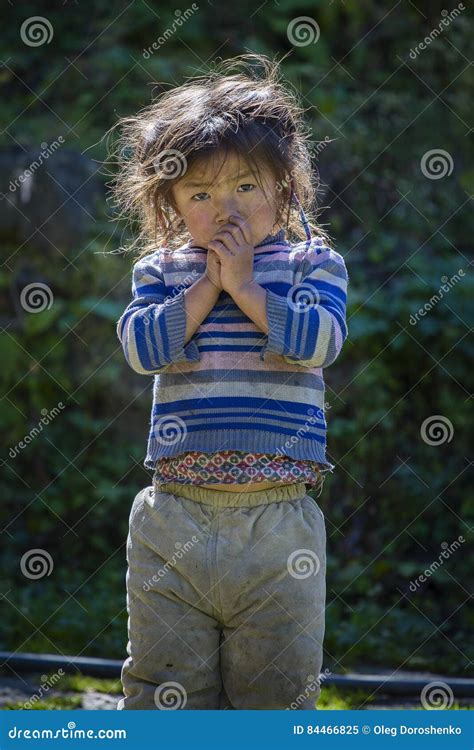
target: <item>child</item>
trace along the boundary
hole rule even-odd
[[[153,470],[153,483],[136,494],[130,514],[127,553],[128,656],[122,668],[123,696],[118,709],[314,709],[319,696],[325,622],[326,533],[324,515],[307,488],[322,488],[323,474],[335,468],[327,459],[323,369],[335,361],[347,335],[345,313],[348,276],[342,256],[333,250],[321,229],[313,235],[304,210],[314,199],[309,151],[297,100],[279,80],[278,64],[260,55],[243,55],[167,93],[135,117],[126,119],[120,144],[121,168],[115,190],[118,199],[138,220],[140,244],[145,248],[133,267],[132,300],[116,324],[127,363],[139,374],[154,375],[153,401],[145,467]],[[264,68],[259,77],[244,58],[255,58]],[[291,231],[299,241],[291,245],[286,234]]]

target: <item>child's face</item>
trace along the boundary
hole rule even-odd
[[[174,184],[172,190],[178,213],[183,219],[189,233],[197,245],[205,247],[224,224],[228,223],[230,215],[235,215],[245,220],[250,227],[254,246],[263,240],[273,229],[276,216],[276,180],[268,169],[260,168],[261,181],[265,189],[266,196],[243,161],[239,165],[238,155],[229,154],[222,165],[223,157],[197,165]],[[217,180],[214,176],[220,170]]]

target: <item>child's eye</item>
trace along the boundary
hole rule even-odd
[[[191,197],[191,200],[195,201],[200,202],[205,199],[203,199],[198,196],[208,196],[209,198],[209,194],[205,192],[201,192],[196,194]],[[255,185],[251,183],[244,183],[239,186],[239,191],[241,187],[242,188],[250,188],[243,191],[244,192],[250,192],[254,189]]]

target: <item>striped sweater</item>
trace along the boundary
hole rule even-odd
[[[185,345],[184,341],[186,326],[184,291],[205,272],[207,250],[190,243],[176,250],[160,249],[138,260],[132,269],[132,299],[117,323],[117,332],[127,363],[139,374],[154,375],[153,396],[145,467],[153,469],[159,458],[197,450],[211,452],[232,449],[278,455],[314,461],[332,468],[326,457],[326,430],[323,369],[335,361],[347,336],[346,303],[348,277],[343,257],[318,238],[292,245],[285,238],[285,231],[281,230],[258,244],[254,252],[254,280],[265,289],[269,331],[266,335],[243,312],[226,291],[222,291],[215,305]]]

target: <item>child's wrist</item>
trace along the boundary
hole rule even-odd
[[[219,294],[222,290],[222,288],[217,286],[211,279],[207,273],[206,271],[203,275],[204,278],[208,281],[211,286],[213,290],[217,291]]]

